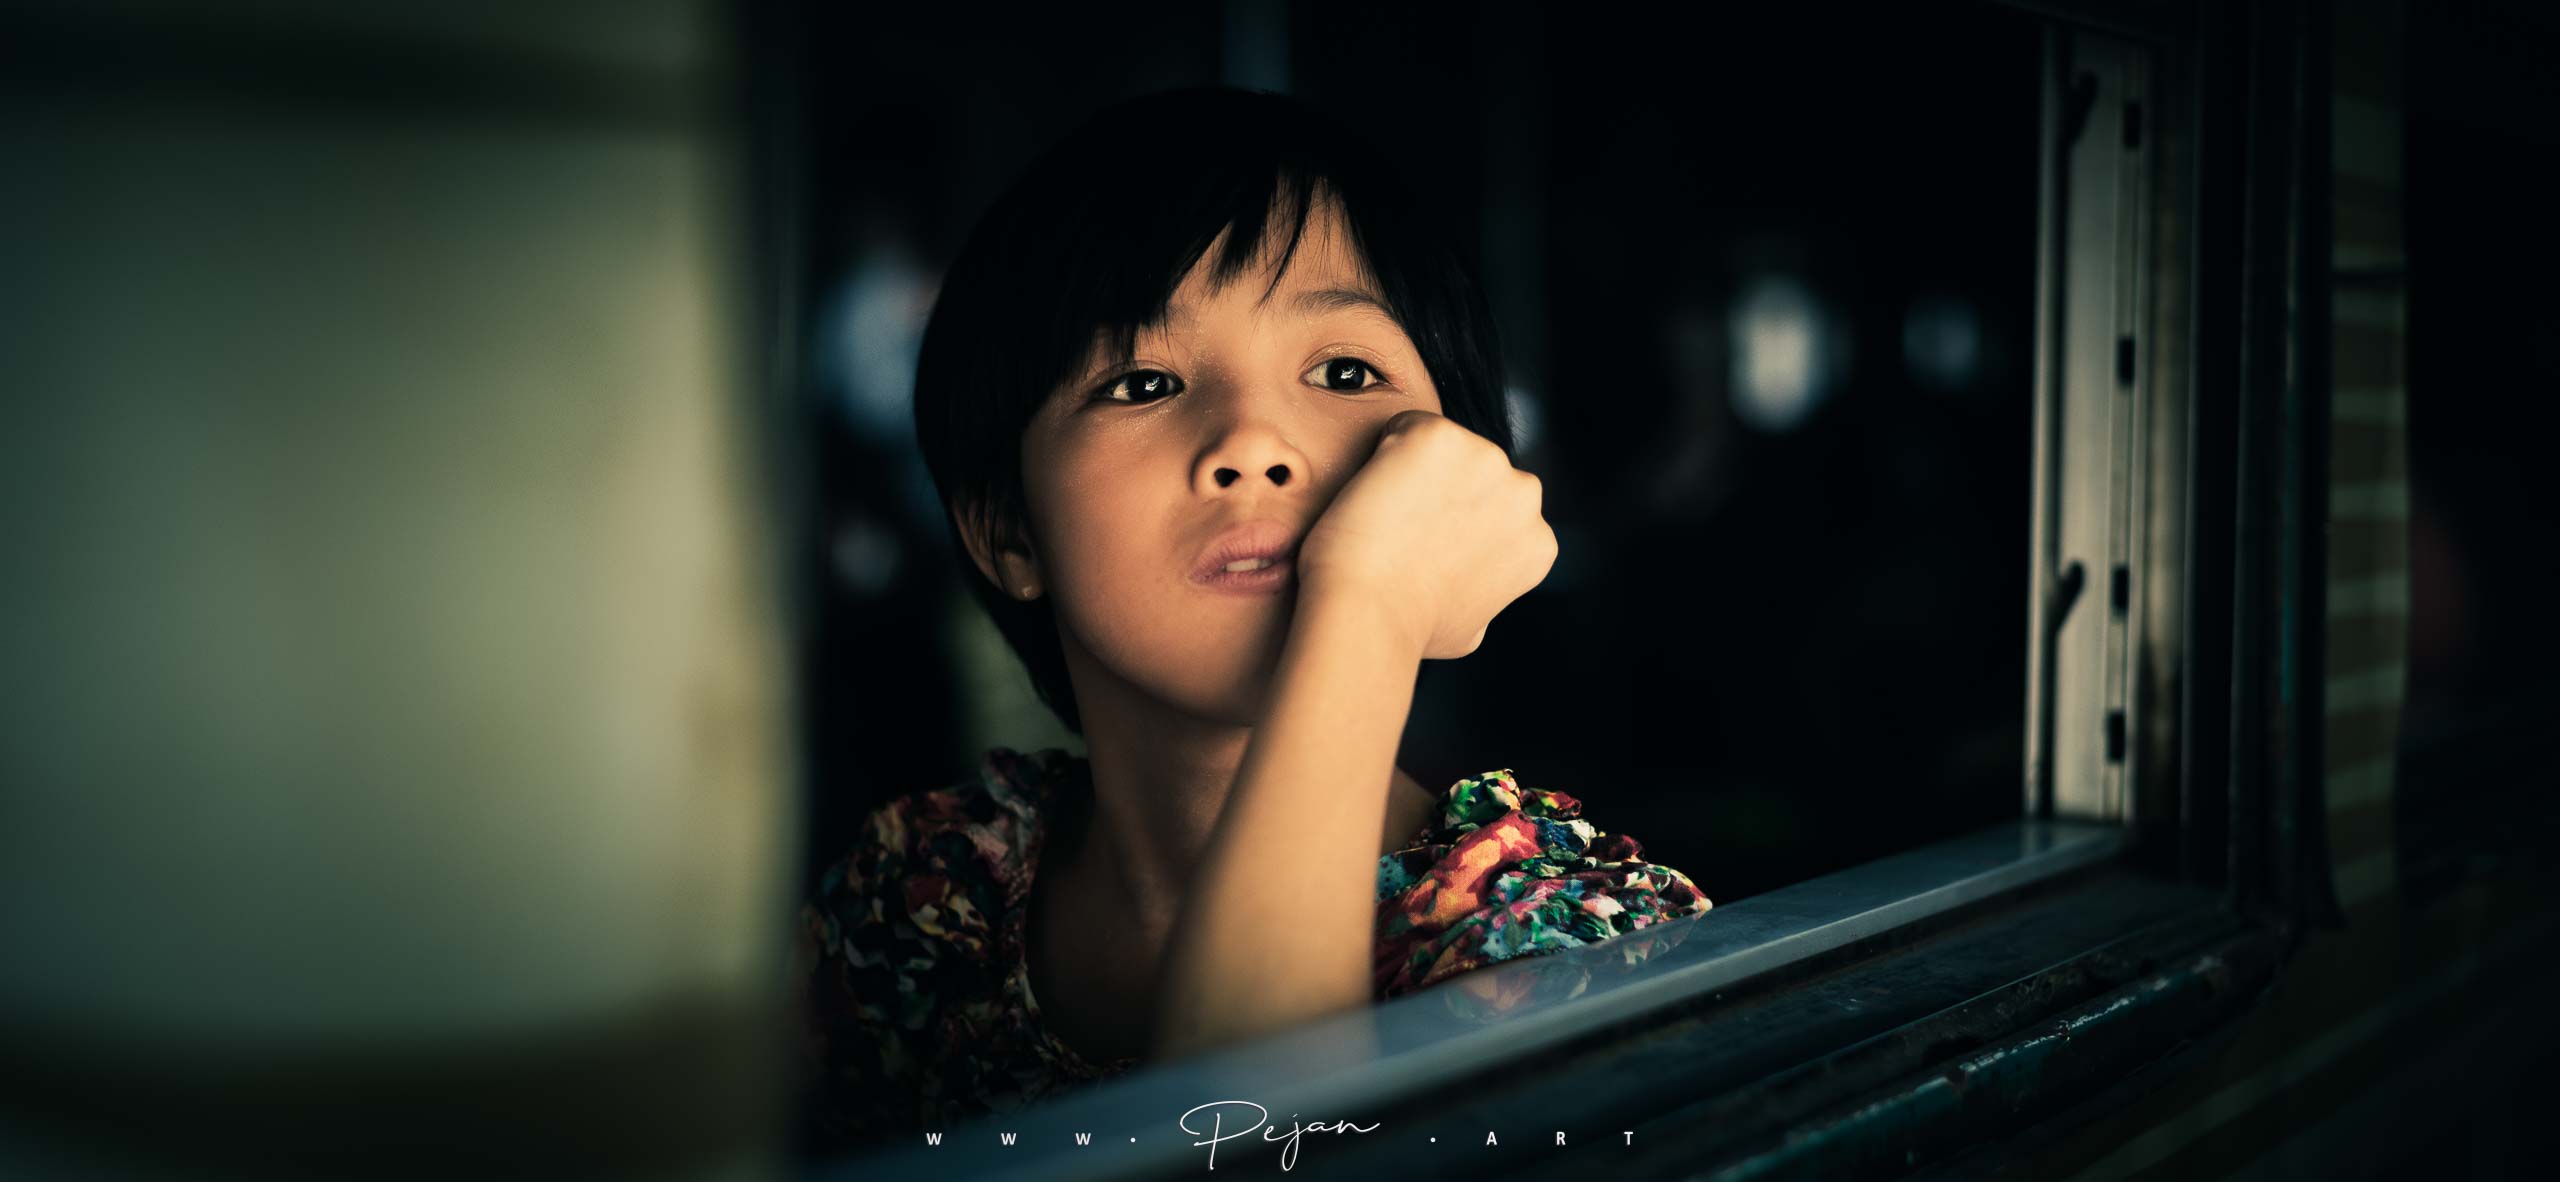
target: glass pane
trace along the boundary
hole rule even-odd
[[[1398,765],[1431,790],[1494,769],[1581,799],[1599,831],[1628,834],[1720,904],[2017,815],[2023,751],[2039,30],[2028,17],[1974,6],[1926,6],[1909,13],[1719,13],[1710,28],[1658,37],[1564,6],[1167,5],[1135,15],[1028,14],[999,23],[949,10],[816,7],[806,14],[802,154],[809,233],[805,319],[818,528],[812,531],[806,882],[847,848],[868,811],[896,796],[973,778],[989,747],[1080,751],[966,587],[909,415],[919,340],[946,268],[983,210],[1042,148],[1115,99],[1217,81],[1282,91],[1359,128],[1426,197],[1481,277],[1500,338],[1516,463],[1539,476],[1559,558],[1546,579],[1498,615],[1472,656],[1424,663]],[[1161,179],[1139,144],[1092,170],[1097,190],[1138,193]]]

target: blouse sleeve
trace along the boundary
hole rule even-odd
[[[826,869],[813,896],[799,910],[792,972],[801,989],[801,1134],[804,1148],[815,1153],[844,1152],[924,1124],[917,1076],[931,999],[906,988],[910,963],[917,954],[901,896],[906,864],[901,818],[893,808],[873,813],[853,851]]]
[[[1449,832],[1460,835],[1425,866],[1420,858],[1382,861],[1374,984],[1380,998],[1416,991],[1500,961],[1624,938],[1619,961],[1634,965],[1668,942],[1658,925],[1705,912],[1713,906],[1687,874],[1643,859],[1641,844],[1626,834],[1603,834],[1580,816],[1580,802],[1560,792],[1520,789],[1505,770],[1460,783],[1450,796]],[[1559,972],[1510,974],[1499,986],[1484,978],[1462,981],[1445,996],[1452,1007],[1468,1017],[1494,1018],[1532,1000],[1573,996],[1588,985],[1587,967],[1558,965]]]

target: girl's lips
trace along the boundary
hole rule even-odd
[[[1260,569],[1240,572],[1218,571],[1194,580],[1197,584],[1207,589],[1223,593],[1245,595],[1267,595],[1281,590],[1294,581],[1294,563],[1286,556],[1272,559],[1271,564]]]
[[[1196,558],[1189,573],[1193,580],[1205,584],[1226,579],[1224,567],[1235,562],[1250,559],[1268,559],[1276,561],[1293,557],[1300,538],[1300,530],[1277,518],[1239,522],[1216,535]]]

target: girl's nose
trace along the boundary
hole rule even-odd
[[[1194,484],[1204,496],[1266,480],[1271,488],[1285,488],[1307,477],[1312,469],[1308,457],[1267,421],[1242,422],[1221,432],[1198,457]]]
[[[1290,470],[1287,464],[1275,464],[1265,469],[1265,476],[1275,485],[1286,485],[1290,478]],[[1232,486],[1242,475],[1234,468],[1220,467],[1215,470],[1214,478],[1219,487]]]

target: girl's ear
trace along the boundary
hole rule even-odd
[[[998,549],[990,550],[984,516],[978,503],[966,502],[953,507],[955,522],[973,561],[982,574],[1010,598],[1025,601],[1038,598],[1045,585],[1039,563],[1026,539],[1017,531],[1009,531]]]

